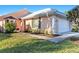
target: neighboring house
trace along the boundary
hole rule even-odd
[[[32,29],[40,29],[40,31],[46,31],[50,34],[60,34],[68,32],[71,32],[71,25],[69,21],[67,19],[65,14],[58,11],[54,9],[48,8],[47,9],[41,10],[38,11],[31,14],[25,16],[20,19],[26,20],[25,21],[25,26],[29,25],[31,28]]]
[[[5,32],[5,22],[14,22],[16,26],[16,30],[19,31],[24,31],[24,25],[25,27],[24,22],[25,21],[20,18],[26,15],[30,14],[30,12],[24,9],[17,12],[13,13],[11,13],[6,15],[0,16],[0,30],[1,32]]]

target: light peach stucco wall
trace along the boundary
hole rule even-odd
[[[53,18],[50,17],[45,17],[41,18],[41,29],[48,32],[48,34],[52,34],[51,32],[52,30],[51,31],[52,27],[51,29],[52,25],[52,22],[51,24],[52,20],[51,19]]]
[[[52,17],[46,18],[48,17],[41,17],[40,21],[41,19],[41,29],[40,27],[41,31],[47,31],[49,35],[50,34],[53,32],[51,32],[52,30],[51,31],[52,23],[51,24],[52,21]],[[27,26],[29,24],[30,25],[32,29],[39,29],[37,28],[33,28],[32,26],[32,19],[30,19],[29,20],[25,20],[27,21],[25,22]],[[33,19],[34,20],[39,20],[39,18],[35,19]]]

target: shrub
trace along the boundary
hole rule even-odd
[[[31,28],[30,25],[26,25],[26,29],[25,32],[30,32]]]
[[[76,24],[74,24],[72,30],[74,32],[78,32],[78,25]]]
[[[44,34],[44,30],[40,30],[40,33],[43,34]]]
[[[6,22],[5,25],[5,32],[9,33],[14,32],[15,28],[15,24],[11,22]]]
[[[31,29],[31,33],[40,34],[40,30],[38,29]]]
[[[47,35],[48,35],[48,31],[49,30],[45,29],[44,34]]]

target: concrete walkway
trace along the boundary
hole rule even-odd
[[[27,34],[33,37],[35,37],[41,39],[48,40],[50,37],[38,35],[34,34],[29,34],[29,33]]]
[[[37,37],[37,38],[46,40],[56,43],[58,43],[66,39],[67,38],[74,36],[75,37],[79,37],[79,33],[71,32],[72,33],[67,33],[57,37],[52,38],[44,36],[41,36],[33,34],[28,34],[33,37]]]

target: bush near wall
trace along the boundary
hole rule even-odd
[[[40,34],[40,30],[38,29],[31,29],[31,33],[38,34]]]
[[[5,25],[5,31],[6,33],[10,33],[14,32],[15,28],[15,24],[11,22],[6,22]]]
[[[52,33],[49,33],[48,29],[43,30],[39,29],[34,29],[36,28],[32,29],[29,29],[28,32],[35,34],[43,34],[48,35]]]
[[[73,25],[72,30],[74,32],[78,32],[79,28],[77,24],[73,24],[72,27]]]

